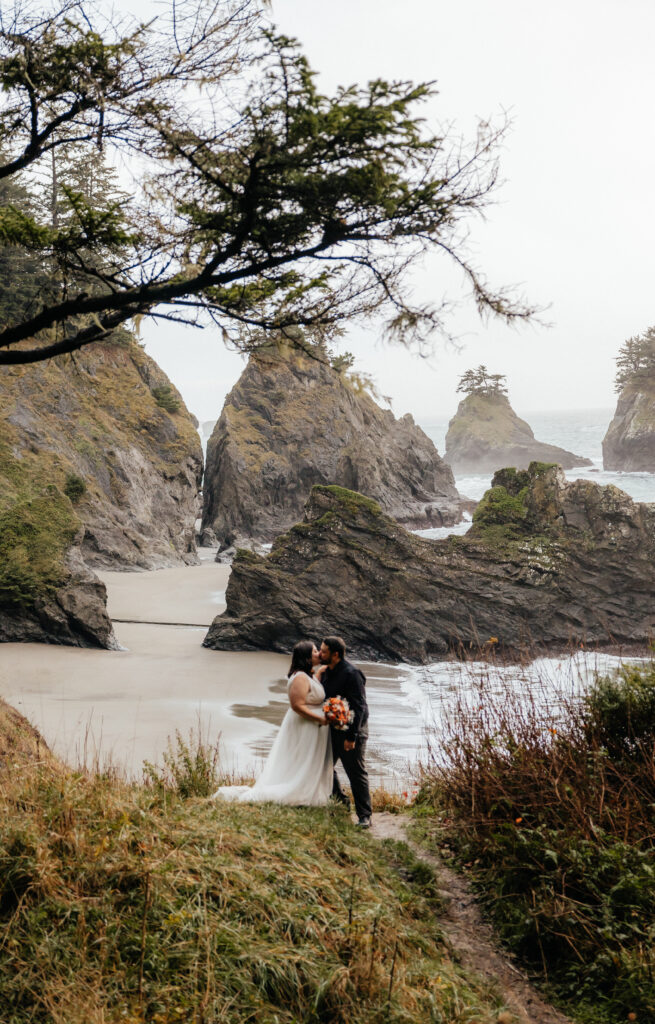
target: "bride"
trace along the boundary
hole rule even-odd
[[[270,802],[298,805],[326,805],[332,792],[333,776],[333,762],[329,728],[321,728],[328,724],[320,707],[325,699],[325,693],[318,676],[313,674],[320,661],[318,649],[311,641],[303,641],[295,645],[289,670],[287,689],[290,706],[286,713],[261,774],[253,786],[222,786],[211,797],[240,802]]]

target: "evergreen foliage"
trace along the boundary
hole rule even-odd
[[[477,369],[468,369],[461,378],[456,389],[457,393],[474,394],[490,397],[500,395],[507,395],[506,376],[499,374],[490,374],[485,366],[481,364]]]
[[[637,385],[641,382],[655,379],[655,326],[648,328],[643,334],[629,338],[621,347],[616,361],[617,369],[615,377],[615,390],[619,392],[628,385]]]
[[[74,505],[76,504],[86,492],[87,488],[86,483],[83,478],[76,474],[72,473],[67,476],[64,487],[64,492]]]
[[[171,414],[178,412],[180,408],[181,403],[174,393],[170,385],[162,385],[153,388],[152,393],[158,406]]]
[[[10,199],[0,209],[0,237],[49,270],[55,267],[57,287],[33,308],[18,310],[0,326],[0,363],[27,363],[82,347],[142,315],[196,323],[200,317],[217,323],[226,338],[246,352],[254,348],[253,332],[316,326],[328,330],[341,323],[387,311],[387,334],[406,342],[425,342],[432,331],[446,331],[445,306],[418,305],[408,299],[406,272],[430,249],[446,255],[464,269],[477,308],[509,321],[530,316],[534,309],[487,286],[462,245],[464,221],[484,207],[496,180],[496,148],[504,129],[484,124],[469,147],[443,133],[429,134],[417,110],[434,91],[431,85],[376,80],[363,87],[340,88],[332,97],[319,92],[315,75],[294,41],[277,34],[263,19],[260,0],[183,0],[146,24],[117,20],[95,0],[65,0],[46,12],[22,6],[0,20],[0,80],[6,100],[0,113],[0,182],[13,183],[19,173],[52,176],[49,208],[18,214]],[[119,153],[132,179],[128,196],[119,196],[99,153],[106,145]]]

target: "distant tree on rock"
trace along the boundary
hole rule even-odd
[[[28,253],[40,266],[56,262],[66,293],[43,294],[35,306],[6,308],[0,327],[0,364],[32,363],[97,342],[121,325],[144,316],[196,324],[216,323],[225,339],[246,353],[253,350],[253,332],[332,326],[387,313],[385,334],[406,343],[425,343],[433,332],[447,333],[446,304],[417,303],[410,298],[407,272],[429,252],[439,253],[463,270],[479,313],[492,313],[507,322],[532,316],[534,308],[485,283],[463,242],[471,215],[483,211],[497,180],[497,150],[506,125],[482,124],[469,146],[444,131],[431,134],[416,109],[434,93],[433,85],[377,80],[325,94],[297,43],[277,33],[265,16],[265,0],[171,0],[145,24],[117,14],[100,0],[55,0],[54,4],[9,3],[0,10],[0,181],[8,185],[22,176],[45,174],[53,159],[62,166],[71,152],[85,160],[63,203],[55,188],[51,208],[18,217],[9,193],[0,198],[0,245]],[[118,208],[110,192],[92,180],[94,154],[107,146],[130,179],[127,202]]]
[[[481,364],[477,369],[467,370],[460,379],[456,391],[460,393],[481,395],[489,397],[499,395],[507,395],[506,376],[499,374],[490,374],[485,366]]]
[[[615,389],[618,393],[627,385],[637,383],[642,380],[649,379],[655,379],[655,326],[648,328],[643,334],[629,338],[620,348],[616,361]]]

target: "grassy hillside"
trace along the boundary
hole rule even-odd
[[[53,1024],[215,1022],[270,1024],[374,1024],[424,1021],[490,1024],[498,1019],[498,1006],[491,994],[461,973],[439,935],[440,906],[430,871],[398,844],[380,842],[356,832],[341,810],[226,805],[197,798],[185,799],[165,787],[128,785],[111,779],[36,768],[0,777],[0,998],[3,1024]]]

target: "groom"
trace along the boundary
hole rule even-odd
[[[329,635],[322,641],[320,649],[320,660],[328,668],[322,675],[321,681],[327,698],[339,696],[346,700],[354,714],[354,720],[345,732],[331,727],[331,736],[334,762],[341,761],[351,786],[358,818],[358,827],[370,828],[372,812],[365,758],[368,735],[368,709],[365,691],[365,678],[362,672],[345,659],[346,648],[343,639]],[[334,774],[332,796],[349,807],[349,800],[342,790],[335,770]]]

